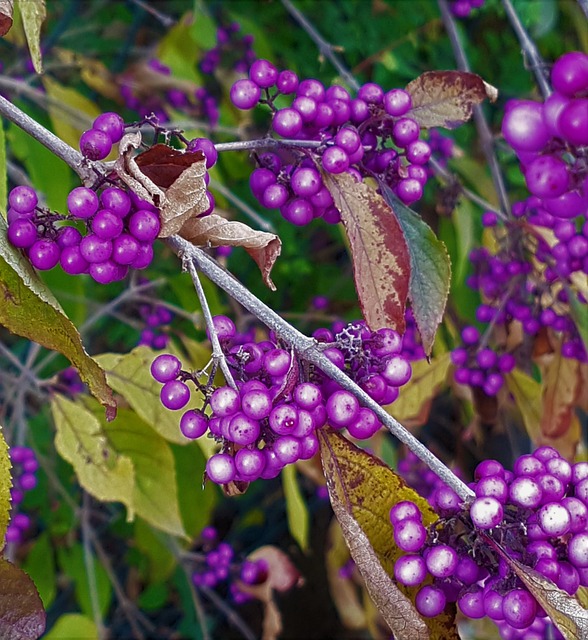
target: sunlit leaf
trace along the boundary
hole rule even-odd
[[[45,630],[46,618],[41,600],[33,582],[26,573],[5,559],[0,556],[0,637],[4,640],[35,640],[41,636]]]
[[[0,427],[0,550],[4,545],[4,538],[9,520],[11,507],[11,497],[10,490],[12,486],[11,471],[11,462],[8,451],[8,446],[4,438],[1,425]]]
[[[20,12],[25,33],[32,61],[35,71],[39,74],[43,72],[41,44],[41,29],[46,16],[46,11],[45,0],[17,0],[18,8]]]
[[[108,419],[115,417],[116,405],[111,390],[107,384],[104,372],[97,363],[85,352],[77,329],[64,314],[60,306],[51,293],[39,279],[27,260],[9,244],[6,238],[6,223],[0,215],[0,289],[2,297],[0,308],[0,323],[14,333],[61,353],[68,358],[77,369],[83,381],[87,383],[92,393],[106,408]]]
[[[308,507],[302,495],[298,482],[296,472],[294,465],[287,465],[283,470],[281,475],[286,505],[286,511],[289,530],[292,536],[298,543],[301,549],[306,552],[309,546],[309,516]]]
[[[133,517],[135,510],[133,489],[135,481],[135,473],[131,459],[118,453],[109,441],[97,418],[84,407],[56,393],[51,402],[51,408],[56,428],[55,445],[59,454],[74,467],[80,485],[89,493],[102,502],[119,501],[127,507],[129,520]]]
[[[222,246],[243,247],[255,261],[260,269],[264,282],[270,289],[275,290],[276,288],[270,277],[271,270],[281,251],[281,241],[275,234],[256,230],[241,222],[226,219],[218,215],[212,214],[202,218],[192,217],[184,225],[178,234],[196,246],[210,246],[215,247]]]
[[[379,184],[385,199],[396,216],[405,239],[410,258],[410,277],[408,295],[425,351],[427,355],[431,352],[437,328],[442,319],[450,288],[451,274],[451,263],[444,243],[437,239],[434,233],[421,217],[404,205],[396,195],[384,184]]]
[[[44,636],[44,640],[99,640],[99,633],[93,620],[83,615],[75,613],[64,614],[59,617],[49,632]]]
[[[416,503],[421,511],[424,525],[428,526],[437,520],[437,516],[426,501],[413,490],[406,486],[401,478],[375,457],[355,446],[340,434],[327,427],[318,432],[324,469],[331,502],[354,560],[363,578],[371,597],[393,632],[400,638],[430,638],[434,640],[450,640],[458,638],[454,620],[456,607],[449,605],[444,613],[434,619],[422,619],[413,605],[416,589],[397,585],[391,578],[395,560],[405,553],[394,546],[393,531],[389,518],[390,508],[399,501],[410,500]]]
[[[410,258],[402,230],[396,217],[384,199],[366,184],[358,182],[350,175],[345,174],[335,175],[325,172],[322,179],[330,192],[339,211],[349,239],[352,255],[355,283],[362,311],[367,324],[372,331],[385,327],[391,327],[403,334],[405,326],[404,311],[409,288],[410,268]]]
[[[179,422],[180,415],[165,408],[162,404],[160,398],[161,383],[156,382],[150,372],[150,367],[154,359],[160,352],[153,351],[150,347],[142,345],[125,354],[117,354],[109,353],[96,356],[96,361],[104,368],[110,386],[118,393],[122,395],[139,416],[166,440],[180,444],[187,444],[188,440],[180,433]],[[170,348],[165,350],[170,353]]]
[[[448,352],[433,359],[431,363],[424,359],[419,361],[412,362],[412,377],[402,389],[396,401],[387,407],[388,412],[403,424],[415,420],[424,425],[432,401],[445,381],[451,364],[450,353]]]
[[[493,103],[497,98],[499,92],[492,86],[483,81],[481,77],[473,73],[451,70],[453,71],[429,71],[422,74],[406,86],[406,91],[412,96],[412,107],[407,116],[417,121],[421,128],[442,127],[454,129],[470,119],[475,105],[479,104],[487,98]]]
[[[57,579],[55,567],[54,554],[51,544],[50,534],[46,531],[36,537],[28,551],[23,567],[25,571],[33,581],[39,593],[45,610],[51,605],[55,598],[57,591]]]
[[[508,391],[511,393],[520,412],[526,429],[529,436],[536,444],[539,441],[540,433],[539,427],[541,420],[541,401],[542,389],[541,384],[519,369],[517,368],[505,375],[505,380]]]
[[[580,389],[580,362],[574,358],[567,358],[562,355],[560,346],[552,356],[544,356],[545,366],[543,373],[543,395],[542,412],[540,425],[541,433],[552,438],[564,435],[569,428],[575,411],[575,407]]]

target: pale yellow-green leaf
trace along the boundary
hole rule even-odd
[[[101,417],[102,425],[115,451],[131,460],[134,468],[133,503],[136,513],[158,529],[177,536],[185,536],[179,506],[174,458],[169,444],[132,410],[121,409],[116,419],[109,424]]]
[[[521,414],[527,432],[529,436],[534,443],[538,443],[540,438],[540,428],[542,405],[542,385],[527,374],[518,369],[514,369],[511,373],[506,374],[505,379],[507,388],[514,398],[517,406]]]
[[[126,355],[108,353],[95,356],[96,361],[104,368],[109,385],[118,393],[123,396],[140,417],[159,434],[168,441],[180,444],[186,444],[190,442],[180,433],[179,424],[181,412],[174,412],[167,409],[161,404],[160,395],[162,384],[154,380],[150,372],[151,363],[161,352],[154,351],[146,346],[138,346]],[[193,389],[193,400],[187,407],[200,406],[202,402],[200,395]],[[167,348],[166,352],[174,351]]]
[[[450,353],[448,352],[435,359],[430,363],[425,359],[412,362],[412,376],[409,382],[401,388],[399,396],[395,402],[385,409],[398,420],[404,422],[417,419],[427,411],[427,407],[439,390],[441,386],[446,380],[448,371],[451,365]]]
[[[43,83],[48,99],[48,110],[55,133],[64,141],[74,148],[78,148],[80,135],[85,130],[90,128],[93,120],[102,112],[93,102],[72,88],[64,86],[48,76],[44,76]]]
[[[122,502],[127,507],[129,520],[133,518],[135,510],[134,499],[134,490],[135,476],[132,460],[125,455],[121,455],[110,442],[98,419],[84,407],[56,393],[51,403],[51,407],[56,427],[55,445],[59,454],[73,466],[81,486],[89,493],[99,500],[107,502],[112,501]]]
[[[46,11],[45,0],[17,0],[17,5],[21,15],[23,27],[26,37],[31,57],[35,71],[39,74],[43,72],[41,46],[40,42],[41,36],[41,29],[46,16]]]
[[[9,520],[11,505],[10,490],[12,486],[11,471],[11,463],[8,451],[8,447],[3,435],[1,425],[0,427],[0,550],[4,545],[4,538]]]
[[[95,623],[89,618],[81,614],[73,613],[71,614],[65,614],[59,617],[50,631],[44,636],[44,640],[99,640],[99,635]]]
[[[3,126],[0,126],[0,211],[2,216],[7,210],[7,181],[6,168],[7,170],[6,161],[6,138]]]
[[[309,514],[307,505],[302,495],[298,481],[296,471],[294,465],[287,465],[282,472],[282,481],[286,505],[286,511],[289,530],[292,536],[298,543],[301,549],[305,552],[308,550],[309,540]]]

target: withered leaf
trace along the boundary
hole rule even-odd
[[[479,104],[487,98],[493,103],[499,94],[495,87],[485,82],[481,77],[474,73],[451,70],[449,71],[430,71],[422,74],[406,86],[406,90],[412,97],[412,109],[405,115],[417,121],[421,128],[442,127],[450,129],[456,128],[471,118],[474,106]]]
[[[13,0],[0,0],[0,36],[4,36],[9,31],[12,26],[13,22]]]
[[[122,181],[136,194],[141,198],[159,208],[165,200],[165,193],[148,177],[143,173],[137,164],[134,153],[140,146],[142,138],[140,132],[132,132],[124,135],[119,144],[119,155],[115,162],[114,170]]]
[[[185,152],[172,148],[167,145],[159,143],[151,147],[136,157],[136,163],[142,173],[148,177],[159,187],[166,189],[170,187],[178,179],[185,169],[189,168],[194,163],[205,159],[203,151]]]
[[[248,225],[237,221],[231,221],[215,214],[199,218],[194,217],[187,221],[178,234],[196,246],[232,246],[243,247],[258,265],[262,274],[264,283],[272,290],[277,289],[270,277],[271,270],[281,251],[281,242],[278,236],[270,233],[251,229]]]
[[[356,288],[364,317],[369,328],[373,331],[389,326],[402,334],[405,328],[404,310],[409,289],[410,271],[410,258],[403,232],[396,217],[382,196],[366,184],[357,182],[350,174],[333,175],[325,172],[322,179],[330,192],[339,211],[350,242]]]

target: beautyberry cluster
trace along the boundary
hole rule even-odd
[[[465,18],[469,17],[472,11],[476,9],[481,8],[484,4],[485,0],[453,0],[450,5],[450,8],[454,16],[458,18]]]
[[[180,360],[171,354],[162,354],[153,361],[150,373],[162,384],[161,397],[162,405],[171,410],[184,409],[190,400],[191,393],[187,382],[192,381],[203,394],[205,401],[202,408],[185,410],[180,421],[180,429],[187,438],[198,438],[207,434],[221,444],[221,450],[208,460],[206,471],[210,480],[224,485],[233,481],[249,482],[259,478],[269,479],[277,476],[285,465],[314,456],[318,450],[317,430],[328,422],[335,429],[346,429],[352,437],[363,439],[370,437],[382,426],[372,410],[360,406],[356,398],[325,375],[280,346],[279,342],[272,340],[258,342],[241,340],[232,321],[224,316],[215,316],[214,326],[236,386],[225,386],[214,389],[199,383],[195,374],[182,370]],[[401,355],[402,339],[396,331],[383,329],[373,333],[359,322],[349,325],[341,325],[336,332],[326,329],[317,330],[313,335],[323,349],[324,355],[354,380],[379,404],[389,404],[397,398],[400,387],[411,378],[411,364]]]
[[[169,341],[169,336],[164,329],[172,322],[174,315],[169,309],[161,305],[153,304],[144,304],[139,307],[139,313],[147,328],[142,330],[138,344],[148,346],[156,350],[160,350],[165,348]]]
[[[118,114],[111,112],[106,112],[97,117],[93,123],[92,128],[82,133],[79,144],[80,150],[83,156],[90,160],[102,160],[110,154],[113,144],[119,142],[123,136],[125,131],[125,125],[123,120]]]
[[[228,586],[229,591],[236,604],[242,604],[250,599],[249,595],[239,588],[239,581],[247,585],[255,585],[263,583],[268,578],[268,569],[266,561],[261,559],[255,561],[238,559],[232,546],[226,542],[219,541],[218,531],[214,528],[209,526],[203,529],[200,535],[201,542],[200,546],[193,555],[201,555],[202,559],[193,570],[192,577],[193,584],[197,587],[219,588]]]
[[[560,57],[552,67],[551,80],[554,91],[543,103],[521,100],[513,100],[507,103],[502,125],[504,138],[517,154],[529,191],[539,199],[539,204],[552,215],[559,218],[568,219],[585,214],[588,206],[588,166],[585,148],[588,144],[588,55],[582,52],[569,52]]]
[[[36,487],[37,483],[36,472],[39,466],[33,450],[27,447],[16,446],[10,448],[9,454],[13,467],[13,486],[10,491],[11,495],[12,511],[11,519],[6,530],[5,539],[7,543],[21,543],[25,534],[31,525],[31,520],[29,516],[23,513],[19,512],[19,508],[24,499],[26,493]]]
[[[323,182],[317,165],[330,174],[350,173],[358,182],[367,176],[376,176],[385,183],[407,204],[420,199],[428,176],[425,167],[432,153],[429,145],[420,138],[420,126],[410,115],[412,103],[411,94],[401,89],[394,89],[386,92],[376,83],[367,83],[360,88],[354,99],[343,86],[336,85],[326,88],[316,79],[301,79],[291,70],[280,71],[267,60],[257,60],[251,66],[248,78],[236,81],[230,92],[232,103],[240,109],[252,109],[258,104],[268,105],[272,113],[271,129],[277,135],[288,139],[314,141],[320,144],[311,150],[298,151],[296,147],[289,148],[287,158],[275,153],[264,153],[257,156],[257,167],[251,175],[250,184],[253,194],[264,207],[279,209],[283,217],[294,224],[305,225],[318,216],[333,224],[339,221],[339,215]],[[274,103],[279,96],[291,96],[291,106],[279,108]]]
[[[466,326],[461,332],[463,346],[454,349],[451,354],[451,360],[456,367],[454,371],[454,377],[456,382],[474,387],[481,387],[487,396],[494,396],[499,392],[504,383],[504,375],[512,371],[516,364],[515,357],[509,352],[499,353],[490,347],[480,345],[480,332],[475,326]]]
[[[429,499],[440,518],[430,528],[424,527],[418,506],[410,501],[399,502],[390,511],[396,546],[406,553],[395,564],[395,578],[401,584],[416,587],[431,575],[434,582],[421,587],[416,596],[416,608],[422,615],[434,617],[443,611],[447,602],[456,602],[463,614],[471,618],[489,617],[498,624],[503,637],[514,640],[532,637],[538,627],[544,627],[546,614],[509,565],[483,537],[487,535],[501,545],[510,557],[538,572],[572,596],[580,586],[588,586],[588,462],[570,464],[553,448],[544,445],[531,454],[518,458],[511,473],[495,460],[485,460],[475,470],[475,481],[471,486],[476,496],[470,504],[464,506],[452,490],[440,483]]]

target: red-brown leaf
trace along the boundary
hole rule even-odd
[[[399,223],[389,206],[382,197],[366,184],[357,182],[352,176],[345,174],[336,175],[323,173],[323,181],[331,193],[336,206],[339,211],[349,239],[353,261],[355,284],[363,314],[367,324],[372,331],[385,327],[390,327],[403,334],[405,327],[404,311],[409,288],[410,270],[410,258],[406,242]]]
[[[430,71],[424,73],[407,85],[406,90],[412,96],[412,109],[405,115],[417,121],[421,128],[442,127],[453,129],[459,126],[471,118],[474,106],[481,103],[487,98],[494,103],[498,94],[497,90],[476,74],[462,71]]]
[[[45,630],[46,618],[41,599],[32,580],[26,573],[3,558],[0,558],[0,637],[4,640],[35,640],[41,636]]]
[[[185,169],[197,162],[205,160],[204,155],[202,151],[190,152],[183,152],[163,144],[156,144],[136,157],[136,163],[143,173],[147,176],[158,186],[165,189],[169,188],[178,179]]]
[[[278,236],[266,232],[254,230],[245,224],[237,221],[231,221],[214,214],[200,218],[192,218],[180,229],[180,235],[196,246],[230,246],[243,247],[259,266],[264,282],[270,289],[275,290],[276,288],[270,277],[271,270],[281,251],[281,242]]]
[[[13,22],[13,0],[0,0],[0,36],[4,36],[11,29]]]

